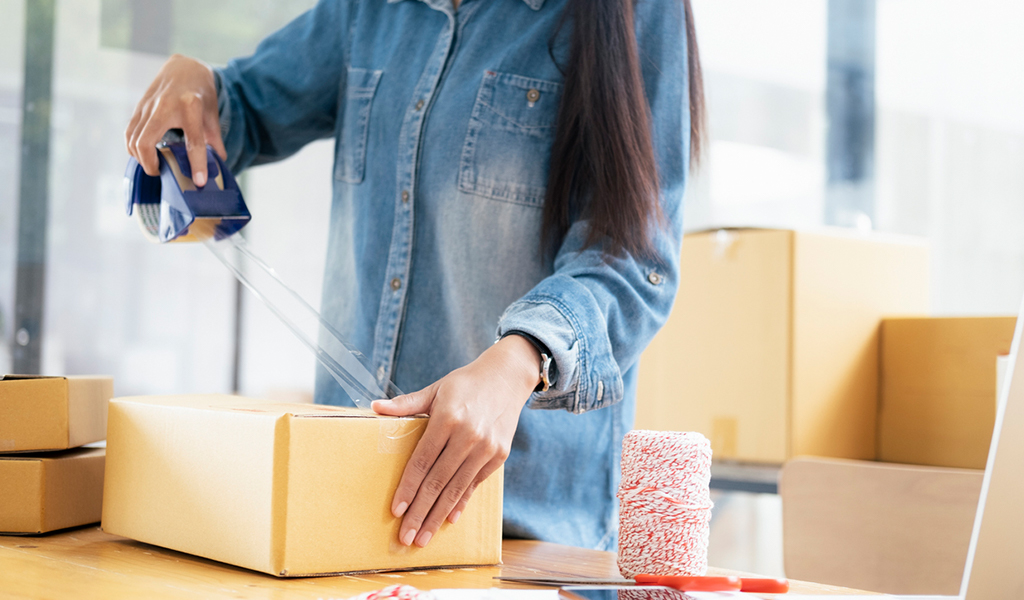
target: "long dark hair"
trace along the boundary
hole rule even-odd
[[[563,239],[574,218],[589,218],[587,247],[601,243],[606,255],[619,255],[624,252],[638,256],[652,256],[651,227],[661,221],[658,175],[651,134],[651,120],[645,95],[634,28],[634,0],[569,0],[561,24],[571,26],[569,57],[564,67],[564,87],[559,109],[543,215],[543,250],[550,251]],[[704,93],[690,0],[683,0],[685,18],[690,120],[690,168],[699,162],[704,129]]]

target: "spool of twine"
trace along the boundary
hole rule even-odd
[[[704,576],[707,569],[707,552],[712,504],[709,491],[711,458],[710,442],[701,433],[634,430],[625,435],[622,451],[622,477],[617,496],[620,502],[618,565],[623,576],[631,578],[638,574]]]

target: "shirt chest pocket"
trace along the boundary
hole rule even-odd
[[[459,187],[461,191],[509,202],[539,207],[543,205],[561,90],[560,83],[508,74],[486,71],[472,113],[460,161]]]
[[[372,103],[383,71],[349,67],[347,76],[340,135],[336,158],[335,175],[336,179],[351,183],[361,183],[364,178],[366,156],[367,136]]]

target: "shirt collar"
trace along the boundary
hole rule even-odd
[[[529,7],[535,11],[541,9],[543,5],[545,0],[523,0]],[[388,3],[397,3],[403,0],[387,0]],[[420,0],[425,1],[429,4],[432,3],[428,0]],[[443,0],[448,2],[450,0]]]

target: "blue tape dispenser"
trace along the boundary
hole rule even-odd
[[[236,180],[220,158],[210,147],[206,148],[208,172],[208,184],[199,189],[194,185],[185,143],[177,131],[172,129],[157,147],[161,175],[155,177],[147,175],[136,159],[130,157],[125,176],[126,210],[129,216],[134,213],[146,237],[156,242],[192,242],[210,239],[219,240],[229,237],[244,227],[252,219]]]
[[[378,376],[367,358],[353,346],[304,299],[280,279],[274,269],[253,254],[239,232],[251,219],[237,182],[220,157],[207,145],[208,183],[200,189],[194,185],[186,147],[180,130],[170,130],[157,147],[161,173],[157,178],[146,174],[136,159],[130,157],[125,176],[126,209],[129,216],[134,214],[147,238],[155,242],[203,242],[220,262],[275,315],[316,358],[359,408],[369,409],[373,399],[393,398],[402,392],[384,375]]]

